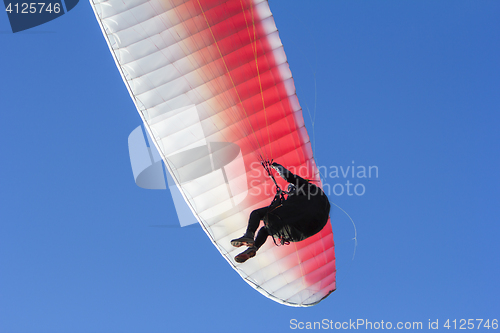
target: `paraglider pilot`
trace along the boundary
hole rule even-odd
[[[270,206],[254,210],[250,215],[246,232],[242,237],[232,240],[231,244],[236,247],[247,246],[246,250],[234,257],[236,262],[242,263],[255,256],[257,251],[266,241],[268,236],[272,236],[274,241],[278,240],[282,245],[292,242],[298,242],[314,235],[323,229],[328,220],[330,208],[329,200],[321,188],[310,182],[292,173],[277,163],[272,163],[271,168],[277,171],[279,175],[289,183],[286,193],[287,197],[285,201],[283,193],[279,189]],[[254,237],[261,220],[264,221],[264,226],[258,231],[256,239]]]

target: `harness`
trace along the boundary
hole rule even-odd
[[[279,215],[275,213],[275,210],[283,206],[283,202],[285,201],[285,194],[291,195],[289,192],[283,191],[277,183],[271,171],[273,160],[265,160],[261,158],[261,163],[268,175],[273,181],[276,187],[276,194],[265,215],[264,220],[264,225],[270,235],[271,235],[276,246],[287,245],[291,242],[297,242],[311,236],[308,231],[307,235],[303,233],[300,229],[297,229],[295,225],[288,223],[290,221],[283,221]],[[325,209],[329,209],[329,202],[325,194],[323,193],[325,197]],[[272,216],[274,220],[278,220],[282,223],[270,223],[269,218]],[[320,231],[325,226],[324,225],[318,226],[318,230],[313,233],[314,234]],[[301,185],[300,189],[303,190]],[[309,183],[311,180],[307,180]]]
[[[281,220],[280,216],[276,214],[273,214],[273,211],[282,206],[285,198],[286,191],[281,190],[280,186],[278,185],[274,176],[271,171],[271,166],[274,160],[265,160],[261,159],[261,163],[263,167],[266,171],[269,176],[273,181],[275,185],[276,189],[276,194],[272,202],[269,207],[269,209],[264,218],[264,225],[268,231],[269,234],[271,235],[276,246],[284,245],[288,245],[293,239],[291,234],[290,227],[286,224],[278,230],[273,229],[269,221],[269,215],[272,215],[276,217]]]
[[[276,189],[276,194],[277,196],[279,192],[280,196],[280,203],[281,203],[285,200],[284,196],[285,192],[281,190],[280,186],[277,183],[275,178],[271,171],[271,166],[273,162],[273,160],[263,160],[261,156],[261,164],[267,173],[270,178],[272,179],[275,185]],[[275,199],[271,205],[273,204],[276,199],[276,195],[275,197]]]

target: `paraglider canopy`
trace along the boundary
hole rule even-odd
[[[248,215],[254,209],[267,204],[277,186],[261,166],[261,161],[274,159],[294,169],[299,176],[320,182],[289,66],[267,0],[129,0],[91,0],[93,9],[117,66],[148,132],[176,185],[206,233],[223,256],[245,281],[264,295],[278,302],[293,306],[307,306],[315,304],[335,290],[335,259],[332,229],[329,221],[321,232],[301,242],[279,247],[267,243],[253,260],[237,266],[234,260],[235,250],[230,244],[230,240],[240,235],[246,226]]]

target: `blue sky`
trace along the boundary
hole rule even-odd
[[[364,195],[330,194],[330,200],[346,211],[356,223],[358,247],[353,261],[354,229],[348,217],[336,207],[331,213],[337,253],[337,292],[312,308],[289,308],[267,299],[247,285],[220,256],[200,227],[180,228],[169,192],[139,189],[134,183],[127,148],[127,135],[141,122],[118,72],[88,2],[82,1],[67,15],[25,32],[12,34],[6,14],[0,15],[2,123],[0,146],[2,152],[0,198],[0,332],[233,332],[235,328],[268,332],[292,331],[290,321],[313,322],[325,319],[340,323],[362,319],[374,322],[423,322],[439,320],[440,330],[447,319],[500,319],[499,205],[500,81],[500,3],[496,1],[312,1],[274,1],[270,3],[290,64],[305,118],[316,115],[314,125],[308,120],[309,135],[314,139],[317,164],[327,167],[377,166],[378,178],[326,178],[327,184],[364,184]]]

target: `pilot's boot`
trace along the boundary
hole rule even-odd
[[[247,231],[242,237],[235,239],[231,240],[231,245],[235,247],[239,247],[244,246],[253,247],[255,243],[254,237],[254,233],[253,232],[249,232]]]
[[[243,263],[249,259],[255,256],[258,249],[254,246],[251,246],[243,252],[235,256],[235,261],[238,263]]]

